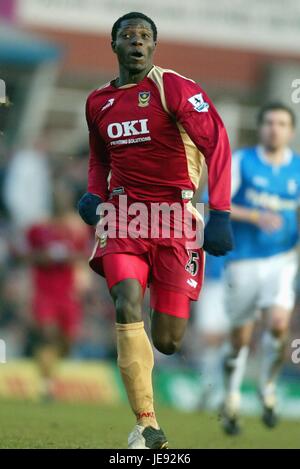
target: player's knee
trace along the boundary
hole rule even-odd
[[[44,325],[46,326],[41,326],[39,333],[38,341],[40,346],[55,346],[59,344],[60,334],[60,333],[58,329],[55,325]]]
[[[131,300],[121,295],[117,299],[115,303],[116,313],[116,318],[118,323],[126,323],[124,324],[138,322],[142,321],[141,307],[140,303],[136,301]]]
[[[151,338],[153,339],[153,343],[156,349],[160,352],[166,355],[171,355],[178,351],[180,347],[181,342],[175,338],[170,336],[165,336],[155,335]]]
[[[287,333],[288,331],[289,323],[288,319],[284,317],[277,316],[273,318],[270,329],[271,334],[275,337],[278,338],[284,337]]]
[[[166,355],[171,355],[175,353],[178,350],[179,346],[175,341],[169,340],[156,339],[152,341],[156,349],[160,352]]]
[[[279,321],[275,323],[274,323],[271,328],[271,333],[274,338],[281,339],[285,338],[288,332],[288,325],[283,321]]]
[[[237,356],[239,352],[244,346],[249,346],[249,342],[244,336],[240,335],[242,336],[236,336],[231,340],[232,348],[232,349]]]
[[[236,351],[237,355],[239,353],[240,349],[246,346],[249,346],[251,341],[253,327],[252,329],[252,323],[250,324],[245,324],[234,328],[231,333],[231,341],[232,349]]]

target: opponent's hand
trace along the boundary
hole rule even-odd
[[[210,210],[210,214],[209,219],[205,227],[204,232],[204,238],[203,249],[210,254],[216,256],[222,256],[226,254],[233,249],[233,235],[231,225],[230,216],[230,212],[213,210]]]
[[[78,203],[78,211],[81,217],[86,224],[94,226],[98,223],[100,217],[97,213],[97,209],[99,205],[103,202],[101,198],[94,194],[87,192],[81,198]]]
[[[260,211],[262,212],[258,212],[256,223],[256,225],[264,231],[268,233],[272,233],[272,232],[276,231],[282,227],[283,220],[281,216],[279,214],[269,211]]]

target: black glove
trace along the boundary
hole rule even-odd
[[[226,254],[233,249],[233,235],[230,218],[230,212],[213,210],[210,210],[210,216],[204,230],[204,238],[203,249],[212,255],[217,256],[222,256]]]
[[[87,192],[81,198],[78,203],[78,211],[81,217],[86,224],[91,225],[96,225],[101,217],[96,213],[98,205],[103,202],[100,197],[91,193]]]

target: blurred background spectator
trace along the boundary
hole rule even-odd
[[[11,219],[11,222],[15,229],[21,228],[25,228],[37,221],[50,215],[51,211],[51,193],[50,170],[47,155],[40,142],[29,148],[22,148],[17,150],[12,156],[8,163],[4,180],[3,189],[3,200]]]

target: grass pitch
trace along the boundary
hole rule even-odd
[[[134,424],[134,420],[127,406],[111,407],[93,405],[71,404],[55,402],[47,404],[4,400],[0,400],[0,448],[46,448],[50,449],[61,448],[126,448],[127,437]],[[243,434],[237,437],[228,437],[221,432],[217,415],[200,413],[187,413],[164,408],[158,408],[157,412],[160,422],[169,439],[170,448],[300,448],[300,427],[298,421],[282,421],[276,429],[272,430],[265,429],[257,418],[243,418]]]

